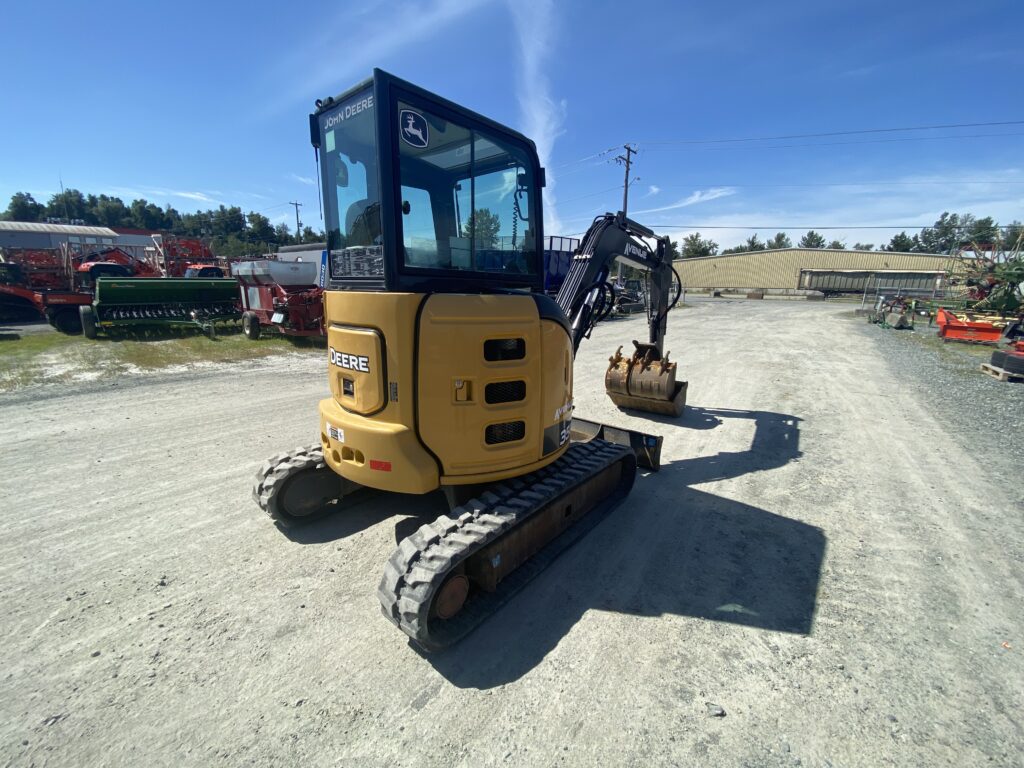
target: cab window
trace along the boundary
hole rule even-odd
[[[398,133],[403,261],[405,268],[503,273],[534,274],[537,267],[536,235],[531,225],[533,171],[527,152],[494,138],[400,101],[398,105]]]

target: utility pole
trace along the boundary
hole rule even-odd
[[[625,166],[624,188],[623,195],[623,203],[622,210],[624,215],[627,215],[628,203],[628,191],[631,183],[629,176],[631,164],[631,156],[637,152],[637,149],[632,145],[626,143],[623,147],[625,151],[625,155],[620,155],[615,158],[616,162]]]
[[[301,242],[301,225],[299,215],[299,207],[303,205],[301,202],[296,202],[288,202],[295,207],[296,217],[296,242]]]
[[[622,213],[626,217],[628,208],[628,192],[631,182],[630,178],[631,156],[637,152],[636,148],[630,144],[625,144],[623,147],[625,151],[625,155],[619,155],[615,159],[618,164],[625,166]],[[618,285],[622,286],[622,278],[623,266],[621,261],[617,261],[617,274],[616,281]]]

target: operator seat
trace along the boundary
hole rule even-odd
[[[345,220],[345,231],[347,235],[347,245],[352,246],[362,245],[366,246],[378,244],[381,236],[380,207],[379,203],[372,203],[366,198],[352,203],[347,210]]]

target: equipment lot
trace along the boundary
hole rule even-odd
[[[835,304],[779,301],[700,301],[672,315],[666,344],[691,387],[683,420],[631,417],[608,403],[602,381],[608,353],[647,332],[643,317],[601,324],[576,361],[575,398],[580,416],[664,434],[663,470],[640,478],[627,501],[471,637],[442,655],[421,657],[380,614],[374,591],[395,541],[446,508],[442,497],[376,497],[353,510],[286,537],[261,514],[250,497],[251,476],[267,455],[317,438],[317,401],[326,394],[324,351],[200,370],[31,389],[0,396],[4,503],[0,591],[4,602],[0,754],[9,765],[749,765],[1018,765],[1024,746],[1024,618],[1020,420],[1021,390],[980,376],[985,390],[1019,404],[1005,434],[988,435],[983,449],[906,377],[909,357],[885,351],[894,341]]]

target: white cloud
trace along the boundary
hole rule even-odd
[[[301,48],[286,60],[283,66],[281,89],[285,94],[281,108],[294,102],[296,95],[295,82],[297,77],[303,85],[298,94],[301,99],[331,95],[352,84],[353,78],[369,77],[373,66],[379,66],[394,54],[427,37],[435,36],[439,44],[445,44],[445,26],[493,0],[430,0],[422,2],[389,5],[390,14],[379,10],[371,14],[353,12],[348,4],[342,4],[345,10],[334,18],[320,25],[320,33],[311,39],[306,39]]]
[[[648,214],[678,209],[732,195],[736,194],[736,189],[729,187],[719,187],[706,190],[699,190],[695,191],[688,196],[672,204],[656,208],[633,211],[630,214]]]
[[[648,192],[644,197],[651,197],[656,195],[661,192],[661,188],[655,185],[650,185]]]
[[[201,191],[178,190],[156,187],[126,187],[118,186],[110,188],[111,193],[120,196],[131,198],[144,198],[154,202],[153,198],[166,200],[168,198],[180,198],[213,205],[225,205],[223,201],[211,196],[220,193],[212,191],[205,192]]]
[[[296,174],[291,172],[290,177],[291,179],[300,183],[311,186],[315,184],[314,179]]]
[[[552,97],[546,62],[558,41],[555,25],[554,0],[538,0],[526,3],[514,3],[509,0],[509,9],[514,22],[519,46],[520,66],[517,83],[517,96],[523,122],[523,132],[535,142],[541,164],[547,169],[547,185],[544,197],[545,230],[552,235],[561,234],[563,224],[558,216],[555,191],[556,183],[549,163],[555,140],[562,134],[568,106],[564,100],[557,101]]]
[[[171,191],[167,194],[177,197],[214,204],[221,204],[220,201],[216,200],[201,192],[177,191]]]
[[[976,168],[948,169],[941,175],[915,175],[892,179],[886,184],[866,182],[855,186],[813,187],[784,190],[749,190],[728,213],[681,217],[662,210],[644,220],[644,224],[677,240],[697,230],[726,248],[738,245],[756,232],[763,240],[785,230],[795,243],[808,229],[816,229],[830,241],[834,239],[846,242],[848,248],[857,241],[883,245],[903,229],[912,235],[929,226],[945,211],[992,217],[1002,224],[1021,219],[1024,208],[1024,183],[1024,171],[1015,168],[990,170]],[[860,226],[878,227],[888,224],[900,225],[875,229],[856,229]],[[981,183],[958,183],[950,179],[975,180]]]

